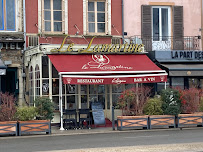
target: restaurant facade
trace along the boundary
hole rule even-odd
[[[184,88],[188,87],[193,78],[197,78],[199,83],[201,80],[201,72],[196,76],[198,69],[192,70],[196,64],[202,65],[200,59],[194,59],[192,63],[190,59],[175,59],[171,56],[177,56],[175,52],[198,51],[202,47],[201,42],[201,32],[199,28],[201,27],[201,0],[189,6],[191,0],[180,0],[155,2],[152,0],[117,0],[65,0],[61,1],[47,0],[36,0],[32,1],[26,1],[26,42],[27,49],[24,55],[24,66],[26,74],[26,87],[25,91],[26,101],[30,106],[34,106],[34,101],[37,97],[42,96],[49,97],[55,103],[55,115],[52,121],[54,123],[62,122],[63,114],[63,109],[81,109],[90,108],[90,103],[98,101],[102,103],[105,117],[111,120],[112,114],[111,107],[116,105],[121,94],[124,90],[134,87],[140,87],[144,85],[149,85],[153,87],[153,91],[157,93],[168,86],[174,86],[177,80],[178,85],[182,85],[184,80]],[[182,70],[184,64],[192,64],[190,69]],[[170,66],[176,66],[182,64],[180,68],[176,68],[176,73]],[[120,115],[121,111],[115,108],[115,116]]]
[[[25,65],[27,66],[28,72],[29,97],[30,105],[34,105],[33,101],[39,96],[46,96],[51,98],[55,105],[55,116],[52,123],[57,123],[62,122],[63,110],[68,109],[84,109],[91,108],[90,105],[93,102],[98,102],[102,103],[105,117],[111,120],[112,116],[112,111],[111,107],[117,105],[118,99],[124,90],[134,87],[138,87],[138,85],[153,83],[154,84],[158,82],[165,84],[167,80],[167,74],[165,70],[162,70],[157,66],[148,58],[144,49],[143,45],[133,44],[91,44],[95,38],[93,38],[88,45],[67,44],[55,45],[40,45],[40,46],[26,51],[25,56]],[[115,112],[115,116],[120,115],[122,110],[116,109]]]

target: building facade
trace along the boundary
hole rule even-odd
[[[129,88],[151,83],[157,93],[167,86],[178,86],[182,88],[187,88],[195,86],[202,87],[201,63],[202,59],[201,46],[201,0],[191,4],[190,0],[176,0],[172,1],[164,0],[160,2],[152,0],[67,0],[60,1],[48,0],[35,0],[33,1],[26,1],[25,5],[26,17],[26,44],[27,48],[24,55],[24,66],[26,78],[25,93],[26,102],[33,107],[35,99],[39,96],[45,96],[50,98],[55,104],[55,116],[53,120],[54,123],[62,122],[62,109],[84,109],[90,107],[91,102],[100,101],[103,105],[105,117],[111,119],[111,107],[116,105],[119,97],[123,91]],[[166,79],[165,69],[168,73],[168,82]],[[152,62],[146,57],[146,53],[151,58]],[[122,111],[116,110],[116,116]],[[155,65],[156,63],[160,68]]]
[[[147,0],[128,0],[124,2],[124,27],[125,37],[126,41],[134,41],[139,42],[144,44],[149,57],[160,67],[168,72],[168,81],[167,85],[174,87],[179,87],[183,89],[187,89],[192,87],[201,88],[203,87],[202,76],[202,45],[201,35],[202,29],[201,20],[202,0],[196,0],[195,3],[188,0],[170,0],[172,1],[165,0],[161,1]],[[161,84],[157,84],[156,88],[158,92],[165,87]],[[135,29],[133,25],[137,25]]]
[[[25,101],[24,98],[23,91],[24,93],[24,88],[23,83],[24,79],[23,72],[24,74],[23,64],[24,42],[25,25],[24,24],[24,5],[23,0],[12,0],[10,1],[6,0],[2,0],[0,3],[1,8],[0,15],[0,43],[1,57],[3,68],[7,68],[5,73],[1,75],[0,86],[0,90],[3,92],[8,92],[12,94],[14,94],[17,99],[19,104],[22,105],[23,101]]]
[[[59,122],[60,118],[59,112],[57,112],[59,109],[59,76],[58,72],[46,54],[48,52],[52,49],[60,48],[62,42],[66,36],[66,39],[63,45],[68,45],[73,43],[76,45],[76,49],[81,49],[88,46],[93,36],[97,36],[91,44],[120,44],[122,40],[122,11],[121,0],[104,0],[98,1],[76,0],[66,0],[62,1],[46,0],[37,0],[33,1],[26,1],[26,19],[27,31],[26,35],[27,41],[27,50],[25,54],[25,64],[27,79],[26,91],[27,93],[27,98],[26,98],[30,105],[34,104],[33,102],[37,96],[48,96],[55,104],[56,113],[53,122]],[[100,100],[105,102],[107,88],[103,85],[63,85],[66,92],[63,92],[63,105],[67,108],[89,108],[89,100]],[[66,35],[70,35],[67,38]]]
[[[143,45],[140,43],[124,43],[123,34],[123,21],[124,17],[122,9],[123,4],[123,0],[66,0],[62,1],[46,0],[38,0],[33,1],[26,1],[26,35],[27,49],[24,56],[24,66],[26,70],[26,99],[32,107],[34,105],[34,101],[37,97],[42,96],[49,97],[55,103],[55,116],[53,120],[54,123],[62,122],[63,113],[63,109],[84,109],[89,108],[92,102],[102,102],[105,117],[111,119],[111,107],[116,106],[119,97],[125,89],[133,87],[138,87],[138,83],[153,83],[166,81],[166,73],[155,65],[146,55]],[[115,110],[115,116],[122,113],[120,110]]]

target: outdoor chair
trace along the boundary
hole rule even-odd
[[[84,123],[86,123],[86,127],[90,129],[91,127],[92,122],[91,121],[90,109],[79,109],[79,126],[82,130],[84,127]]]
[[[64,113],[65,117],[63,120],[64,124],[64,128],[67,129],[77,129],[77,114],[76,109],[65,109]]]

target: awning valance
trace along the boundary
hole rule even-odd
[[[169,76],[202,76],[203,74],[203,64],[199,63],[190,64],[186,63],[184,64],[161,64],[161,65],[169,70]]]
[[[167,82],[167,76],[166,71],[162,70],[151,61],[147,56],[143,54],[129,55],[92,55],[88,54],[78,55],[52,54],[54,55],[48,55],[51,61],[57,70],[62,76],[64,84],[112,84],[129,83],[127,84],[136,83],[144,83],[163,82]]]

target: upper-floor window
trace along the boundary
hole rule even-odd
[[[172,50],[170,49],[177,50],[183,50],[184,48],[184,37],[183,39],[184,33],[183,35],[184,30],[183,25],[184,25],[183,20],[183,6],[160,6],[142,5],[141,20],[142,21],[141,28],[142,42],[145,46],[146,51],[157,50]]]
[[[171,24],[170,22],[171,20],[170,7],[157,7],[159,6],[155,7],[156,6],[152,7],[152,31],[153,41],[167,41],[169,37],[170,35],[171,37],[171,32],[170,34],[171,29],[170,24]]]
[[[91,35],[100,35],[111,34],[111,0],[83,0],[83,25],[84,35],[88,34]]]
[[[43,28],[43,32],[56,32],[60,33],[63,32],[63,19],[64,21],[63,9],[62,0],[43,0]]]
[[[7,31],[15,31],[16,29],[16,23],[15,19],[16,21],[15,14],[15,0],[0,0],[0,30]]]
[[[106,6],[104,1],[89,1],[88,4],[88,32],[91,33],[105,33],[106,29]]]

